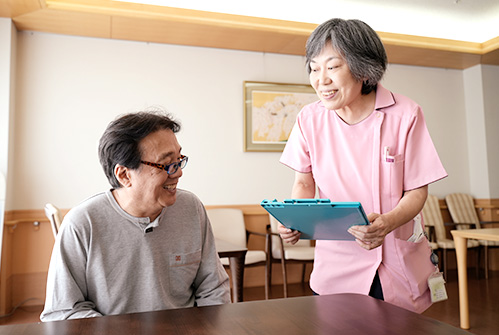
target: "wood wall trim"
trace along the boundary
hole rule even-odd
[[[439,50],[463,53],[482,54],[483,50],[482,43],[478,43],[436,38],[398,34],[394,33],[378,32],[378,33],[384,44],[401,46],[406,47],[411,47],[434,50]],[[491,48],[492,51],[493,44]]]
[[[118,39],[207,47],[296,55],[304,55],[306,39],[317,25],[308,23],[209,12],[104,0],[0,0],[0,17],[11,17],[18,30],[29,30],[71,35]],[[386,47],[390,63],[410,65],[463,69],[479,64],[499,65],[499,36],[484,43],[476,43],[382,32],[378,32]]]
[[[244,215],[268,215],[268,213],[264,208],[259,205],[253,204],[249,204],[245,205],[206,205],[205,207],[206,209],[219,208],[235,208],[240,209],[242,210]]]
[[[6,225],[14,225],[20,223],[32,223],[36,221],[41,222],[48,222],[43,209],[29,209],[25,210],[16,210],[6,211],[4,219]],[[205,209],[220,208],[234,208],[241,209],[244,215],[249,217],[256,216],[265,216],[269,214],[265,209],[258,204],[224,204],[222,205],[205,205]],[[478,211],[483,210],[488,210],[499,211],[499,199],[474,199],[475,207]],[[448,209],[444,199],[439,199],[439,203],[441,210],[446,211]],[[69,209],[61,209],[63,216],[66,215]]]
[[[474,201],[475,203],[475,207],[480,208],[498,208],[499,210],[499,199],[476,199]]]
[[[27,210],[16,210],[6,211],[4,218],[4,224],[7,226],[13,226],[17,224],[39,222],[49,222],[48,218],[46,217],[43,209],[29,209]],[[237,204],[235,205],[209,205],[205,206],[206,209],[215,208],[233,208],[242,209],[244,216],[249,216],[268,215],[268,212],[259,205],[255,204]],[[62,216],[66,215],[69,209],[61,209]]]
[[[486,54],[491,52],[499,50],[499,36],[483,43],[482,44],[482,54]]]
[[[16,210],[6,211],[4,217],[4,225],[9,226],[13,226],[17,224],[25,223],[42,222],[49,222],[48,218],[46,217],[43,209],[31,209],[27,210]],[[60,209],[63,216],[70,210],[68,209]]]

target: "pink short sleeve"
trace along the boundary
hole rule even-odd
[[[307,143],[304,135],[302,131],[302,113],[300,112],[294,125],[285,147],[282,155],[280,159],[280,162],[288,166],[294,170],[303,173],[307,173],[312,171],[310,155]]]
[[[415,189],[432,183],[447,176],[447,174],[439,158],[426,125],[423,113],[420,108],[418,108],[412,124],[408,131],[407,140],[405,151],[404,180],[404,191]]]

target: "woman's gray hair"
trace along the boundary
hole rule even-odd
[[[387,58],[385,49],[377,33],[368,25],[362,21],[358,20],[347,20],[336,18],[327,21],[318,26],[309,37],[306,44],[306,65],[309,75],[311,70],[310,65],[312,59],[320,54],[329,41],[333,49],[339,53],[346,61],[354,79],[363,82],[362,90],[362,94],[367,94],[374,90],[386,71],[387,63]]]

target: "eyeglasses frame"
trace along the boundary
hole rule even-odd
[[[179,166],[182,170],[186,165],[188,161],[188,156],[182,155],[181,155],[179,160],[180,161],[169,164],[162,164],[145,161],[141,160],[140,162],[143,164],[157,168],[166,171],[168,175],[170,175],[175,174],[178,170]],[[169,173],[170,166],[174,166],[174,171],[170,172]]]

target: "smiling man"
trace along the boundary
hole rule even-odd
[[[48,276],[45,308],[41,315],[41,321],[59,320],[228,303],[230,298],[228,277],[221,264],[215,248],[213,233],[203,205],[194,194],[176,187],[188,160],[183,154],[175,134],[181,126],[165,113],[141,112],[121,116],[109,124],[99,143],[99,159],[112,189],[89,198],[70,211],[65,217],[54,246]]]

